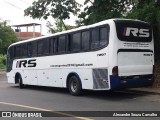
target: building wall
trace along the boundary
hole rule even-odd
[[[40,37],[41,35],[41,33],[39,32],[16,32],[16,35],[20,41],[22,40],[26,40],[31,38]]]

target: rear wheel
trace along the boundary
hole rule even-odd
[[[21,77],[19,77],[18,80],[19,84],[19,88],[21,89],[25,88],[24,87],[23,81]]]
[[[70,93],[75,96],[78,96],[82,94],[82,89],[80,80],[75,76],[73,76],[69,78],[69,82],[68,87]]]

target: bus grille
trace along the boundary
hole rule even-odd
[[[96,89],[105,89],[109,87],[108,83],[109,85],[108,80],[108,70],[106,69],[94,69],[92,70],[93,80],[93,88]]]

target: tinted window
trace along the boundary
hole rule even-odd
[[[99,41],[99,29],[97,28],[93,28],[95,29],[92,29],[91,33],[92,37],[92,41],[97,42],[95,41]]]
[[[152,39],[152,33],[151,26],[148,24],[143,22],[133,21],[128,21],[120,20],[118,21],[119,20],[115,21],[116,25],[117,35],[119,39],[119,40],[131,42],[150,42]]]
[[[28,55],[30,58],[31,54],[32,50],[31,52],[32,47],[31,49],[31,43],[29,42],[28,44],[27,42],[28,49],[27,53],[28,51]]]
[[[44,41],[40,40],[38,42],[38,55],[42,55],[43,53],[43,42]]]
[[[9,48],[8,52],[10,59],[14,59],[14,52],[15,46],[13,46]]]
[[[12,70],[12,66],[14,57],[14,46],[13,46],[8,49],[7,58],[7,72],[10,72]]]
[[[31,56],[37,56],[37,43],[38,42],[35,41],[31,42]]]
[[[77,33],[73,34],[71,45],[71,49],[72,51],[76,51],[80,50],[81,46],[81,34],[80,33]]]
[[[91,39],[92,37],[91,45],[91,49],[94,49],[99,48],[99,43],[100,45],[99,38],[99,28],[93,28],[91,31]]]
[[[21,53],[21,46],[20,45],[16,45],[15,50],[15,56],[16,58],[20,57]]]
[[[107,29],[106,27],[102,27],[101,29],[100,27],[100,41],[106,41],[107,39],[107,32],[108,34]]]
[[[52,38],[48,39],[50,40],[50,45],[49,43],[50,47],[50,54],[53,54],[57,52],[57,42],[56,38]]]
[[[88,50],[89,49],[90,37],[90,32],[88,31],[84,31],[86,32],[82,32],[82,49],[84,50]]]
[[[103,46],[107,44],[108,40],[108,31],[107,27],[104,27],[100,28],[100,46]]]
[[[103,27],[102,25],[102,27],[92,28],[91,31],[91,49],[96,49],[102,47],[108,43],[109,39],[109,28],[107,25]]]
[[[60,36],[58,39],[58,52],[64,52],[66,48],[65,49],[65,45],[66,41],[65,43],[66,37],[64,36]]]
[[[22,47],[22,57],[26,57],[27,55],[27,43],[25,43],[21,45]]]
[[[45,55],[49,54],[49,39],[44,39],[43,42],[43,54]]]
[[[66,40],[66,51],[70,51],[70,46],[71,38],[71,34],[68,34]]]

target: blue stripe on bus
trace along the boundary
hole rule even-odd
[[[152,75],[150,75],[147,77],[136,78],[134,79],[135,78],[131,79],[130,78],[126,79],[128,78],[124,79],[117,76],[110,75],[110,80],[111,90],[121,89],[126,88],[130,88],[139,87],[146,86],[150,86],[152,85],[154,81]]]

